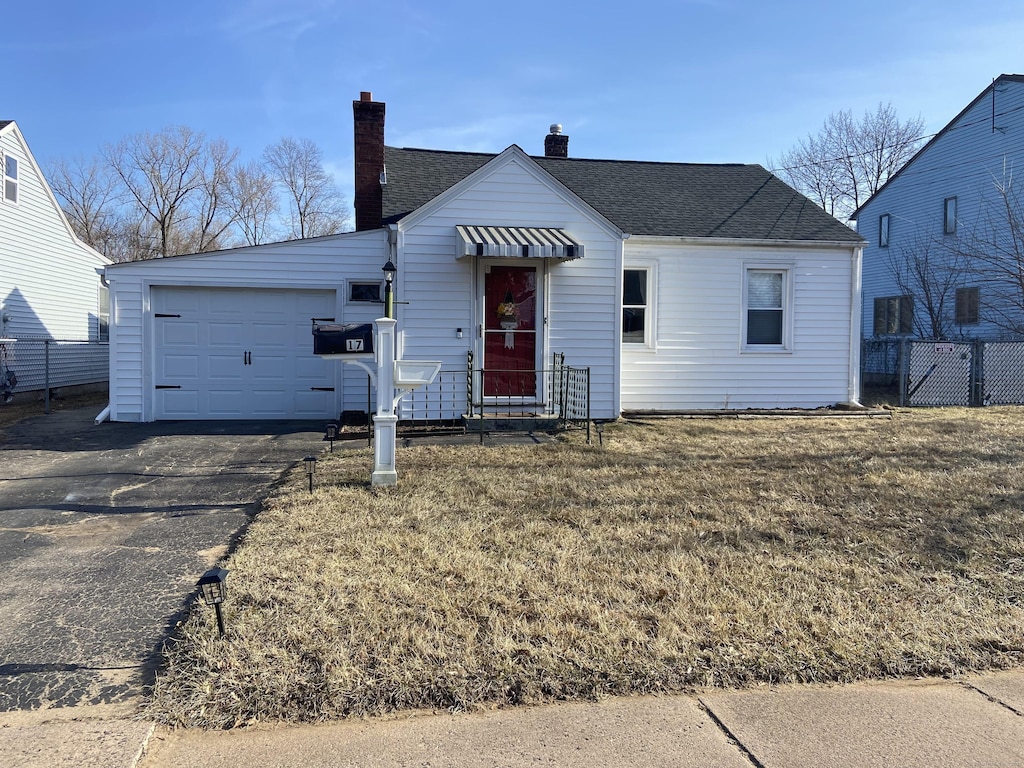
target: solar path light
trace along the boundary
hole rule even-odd
[[[224,636],[225,632],[221,606],[226,597],[226,578],[229,571],[220,567],[207,570],[197,583],[202,598],[205,604],[214,606],[216,613],[220,638]]]
[[[306,473],[309,479],[309,492],[313,494],[313,479],[316,468],[317,458],[314,456],[308,456],[303,459]]]
[[[323,439],[330,442],[330,451],[333,452],[333,442],[338,439],[339,425],[335,422],[328,422],[325,427],[325,435]]]

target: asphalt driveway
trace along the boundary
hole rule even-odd
[[[9,428],[0,446],[0,711],[121,702],[135,697],[152,678],[164,640],[187,609],[198,577],[224,555],[256,511],[260,499],[301,457],[321,450],[322,424],[307,422],[220,422],[93,425],[96,407],[31,418]]]

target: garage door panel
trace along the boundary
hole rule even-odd
[[[164,377],[178,381],[187,380],[196,381],[199,377],[199,357],[195,355],[168,354],[163,356],[162,373]],[[169,381],[163,383],[173,383]]]
[[[196,418],[199,414],[199,396],[195,390],[158,390],[156,394],[158,412],[163,412],[166,418]]]
[[[330,414],[333,406],[333,393],[317,391],[297,391],[295,398],[295,418],[320,418],[320,414],[326,413]]]
[[[243,398],[243,389],[228,389],[218,388],[209,390],[207,396],[207,412],[210,417],[219,418],[236,418],[247,414],[242,407],[246,402],[248,398]]]
[[[288,324],[284,323],[254,323],[253,327],[256,333],[254,341],[258,348],[268,346],[277,346],[284,347],[293,343],[293,339]]]
[[[164,346],[173,346],[177,345],[194,346],[199,343],[199,324],[192,322],[170,321],[162,318],[157,327],[159,340]]]
[[[339,367],[312,355],[310,317],[334,317],[337,299],[334,290],[242,289],[158,286],[153,288],[152,305],[156,313],[182,315],[155,320],[155,386],[184,386],[179,390],[157,389],[154,418],[323,418],[335,415],[338,396],[334,391],[311,391],[311,387],[333,390]]]
[[[240,380],[243,376],[243,357],[241,353],[229,355],[217,354],[209,354],[206,358],[208,362],[208,375],[211,380],[223,380],[227,379]]]
[[[210,321],[207,326],[208,330],[208,338],[210,346],[226,346],[237,347],[241,352],[247,340],[246,324],[239,322]]]

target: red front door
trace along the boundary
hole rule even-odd
[[[484,369],[483,390],[486,397],[535,397],[537,390],[537,292],[538,278],[536,266],[503,266],[491,265],[485,275],[484,286]]]

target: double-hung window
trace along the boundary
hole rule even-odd
[[[910,294],[901,296],[875,297],[874,302],[873,328],[875,336],[894,335],[904,335],[913,333],[913,298]]]
[[[956,288],[955,299],[955,316],[957,325],[975,325],[979,323],[980,317],[980,291],[978,287]]]
[[[744,282],[743,345],[745,349],[758,351],[787,350],[791,347],[791,299],[790,270],[783,268],[755,268],[746,268]]]
[[[650,280],[652,271],[649,267],[623,270],[622,327],[622,340],[623,344],[652,345],[652,309],[650,299]]]
[[[10,155],[0,155],[3,167],[3,197],[6,201],[17,204],[18,203],[19,181],[19,173],[18,160]]]

